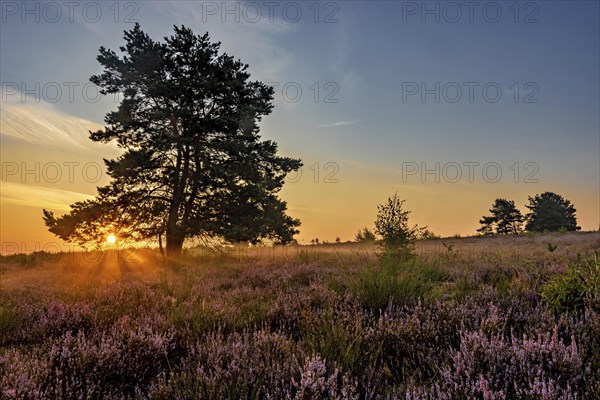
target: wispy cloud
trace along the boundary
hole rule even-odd
[[[105,144],[97,144],[88,139],[89,132],[103,128],[103,126],[88,120],[63,113],[57,110],[50,104],[42,102],[36,103],[20,102],[15,100],[5,102],[0,113],[0,134],[20,139],[33,144],[79,150],[85,149],[95,151],[101,147],[106,149]],[[116,148],[114,142],[110,147]]]
[[[337,122],[326,124],[318,125],[318,128],[328,128],[332,127],[349,126],[358,123],[358,121],[337,121]]]
[[[70,211],[69,205],[77,201],[81,201],[94,198],[93,196],[77,192],[66,190],[12,182],[1,182],[2,189],[0,193],[0,203],[5,204],[43,208],[60,211]]]
[[[343,88],[345,99],[358,98],[362,92],[363,88],[363,80],[357,69],[352,66],[356,65],[353,61],[353,53],[356,49],[351,38],[351,28],[354,24],[349,23],[347,24],[335,24],[335,30],[333,36],[333,49],[329,55],[329,68],[337,78],[337,82],[340,88]],[[351,18],[355,25],[361,23],[355,19],[355,16],[344,14],[344,18]]]

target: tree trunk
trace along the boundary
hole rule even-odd
[[[176,259],[180,258],[182,252],[182,248],[184,240],[184,236],[180,234],[171,233],[167,233],[166,238],[166,253],[168,259]]]
[[[165,258],[165,252],[164,247],[162,241],[162,234],[158,234],[158,239],[159,249],[164,262]]]

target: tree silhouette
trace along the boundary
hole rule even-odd
[[[359,229],[357,233],[355,235],[355,241],[358,242],[373,242],[377,239],[374,233],[366,227],[362,228],[364,229]]]
[[[179,257],[185,239],[199,236],[218,237],[230,241],[247,241],[255,243],[267,238],[279,242],[291,241],[300,222],[286,215],[286,204],[277,197],[287,174],[301,167],[300,160],[278,156],[276,142],[260,140],[258,122],[272,111],[273,88],[257,81],[250,81],[247,65],[220,51],[220,43],[212,43],[208,35],[198,36],[186,27],[175,27],[175,34],[166,38],[164,43],[154,41],[137,25],[125,34],[125,45],[119,48],[123,56],[101,46],[97,59],[104,68],[103,74],[91,76],[90,80],[101,88],[101,94],[121,94],[122,100],[117,110],[105,116],[106,128],[89,134],[92,140],[107,143],[114,140],[125,152],[115,160],[105,160],[111,183],[99,189],[96,199],[73,204],[69,214],[57,218],[44,209],[44,218],[49,230],[65,240],[82,243],[102,239],[108,230],[122,238],[141,240],[165,237],[168,257]]]
[[[490,210],[492,216],[483,216],[479,222],[483,226],[476,231],[486,234],[496,233],[501,234],[518,234],[521,230],[521,225],[524,219],[520,211],[515,207],[515,202],[506,199],[498,198],[495,201]]]
[[[378,211],[375,222],[376,233],[382,237],[382,245],[385,250],[390,251],[411,251],[415,241],[421,233],[427,227],[419,228],[415,225],[412,229],[408,224],[408,216],[411,212],[403,210],[403,205],[405,201],[400,199],[396,193],[388,199],[386,203],[378,205]]]
[[[525,206],[531,210],[527,215],[527,223],[525,229],[528,231],[536,231],[540,232],[547,231],[557,231],[562,228],[568,231],[574,231],[582,229],[577,225],[577,221],[575,216],[576,210],[570,201],[555,193],[550,192],[546,192],[539,195],[535,195],[535,197],[529,197],[529,204]]]

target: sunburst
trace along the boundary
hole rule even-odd
[[[113,244],[116,243],[117,239],[115,235],[111,233],[107,236],[106,240],[109,244]]]

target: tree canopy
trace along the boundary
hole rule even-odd
[[[137,25],[125,34],[125,45],[120,48],[121,56],[112,50],[101,47],[97,59],[104,69],[100,75],[90,77],[104,95],[120,93],[122,100],[117,110],[105,115],[105,129],[89,133],[93,141],[107,143],[114,140],[124,153],[116,159],[105,161],[111,181],[109,185],[98,189],[98,195],[95,199],[73,204],[71,212],[58,218],[44,209],[44,220],[50,231],[65,240],[83,243],[102,239],[107,232],[113,232],[121,239],[144,240],[166,237],[167,255],[177,257],[185,239],[201,236],[218,237],[228,241],[247,241],[255,243],[265,239],[283,242],[292,240],[300,221],[286,215],[287,204],[276,196],[287,174],[301,167],[300,160],[278,156],[276,142],[260,139],[258,122],[272,111],[273,88],[258,81],[251,81],[247,65],[220,51],[220,43],[212,43],[208,34],[196,35],[186,27],[175,27],[173,35],[160,42],[154,41]]]
[[[516,207],[514,201],[498,198],[493,204],[490,210],[491,216],[483,216],[479,222],[483,226],[477,230],[484,234],[496,233],[501,234],[518,234],[521,230],[521,225],[524,219],[520,211]]]
[[[576,210],[570,201],[555,193],[551,192],[547,192],[529,198],[529,204],[525,206],[531,211],[527,215],[527,223],[525,229],[528,231],[536,231],[540,232],[547,231],[556,231],[563,229],[570,231],[574,231],[582,229],[577,224],[576,215],[575,217]]]

